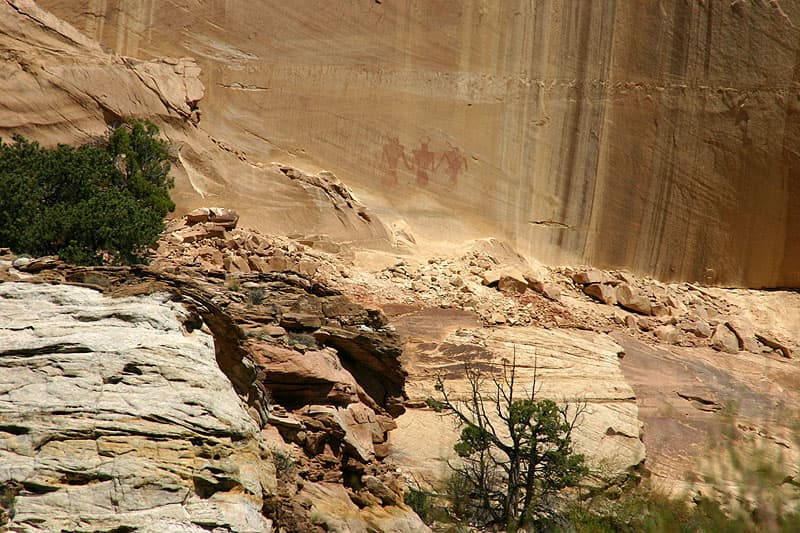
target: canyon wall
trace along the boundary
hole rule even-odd
[[[387,242],[387,229],[330,174],[308,175],[279,166],[254,164],[239,151],[197,127],[198,117],[197,102],[203,98],[203,85],[198,78],[201,70],[192,58],[140,60],[114,54],[31,0],[0,0],[0,138],[8,141],[16,133],[49,146],[59,143],[78,144],[96,141],[126,117],[146,118],[155,122],[172,145],[174,158],[172,168],[176,186],[171,193],[181,212],[208,205],[236,205],[245,223],[279,234],[326,234],[333,238],[379,246]]]
[[[604,2],[455,0],[390,2],[378,0],[259,2],[197,1],[42,0],[38,3],[120,54],[143,59],[190,56],[200,63],[205,91],[200,125],[214,138],[223,139],[253,163],[277,161],[332,170],[383,217],[405,219],[421,240],[451,241],[490,234],[507,238],[522,254],[550,263],[582,262],[624,267],[664,279],[685,279],[727,285],[800,287],[800,178],[798,144],[800,137],[800,4],[775,0]],[[270,198],[270,184],[247,190],[252,202]],[[236,190],[235,175],[227,188]]]

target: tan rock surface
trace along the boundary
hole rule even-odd
[[[197,467],[190,471],[188,493],[176,495],[175,467],[159,470],[145,459],[135,467],[149,476],[143,497],[134,490],[125,493],[141,501],[141,512],[135,518],[111,508],[109,518],[78,515],[82,528],[97,518],[110,529],[132,523],[148,531],[176,531],[197,526],[252,531],[268,530],[269,521],[288,531],[313,531],[312,507],[302,503],[318,482],[339,487],[331,501],[314,500],[317,505],[347,513],[339,495],[359,510],[351,517],[356,531],[426,530],[417,516],[403,503],[404,485],[385,463],[387,433],[396,426],[391,417],[402,412],[404,373],[397,359],[401,351],[395,334],[379,311],[362,307],[327,285],[332,267],[331,258],[286,238],[266,236],[234,227],[225,237],[206,236],[190,243],[173,238],[188,224],[173,220],[149,267],[73,267],[56,260],[20,259],[0,249],[0,290],[16,286],[48,288],[62,304],[75,282],[95,289],[79,288],[109,304],[106,310],[76,303],[63,312],[70,317],[67,325],[41,310],[35,298],[15,298],[25,312],[8,311],[11,332],[22,338],[0,357],[39,356],[35,328],[26,327],[31,318],[42,314],[43,328],[53,327],[88,346],[102,336],[103,346],[113,346],[142,359],[141,366],[124,366],[121,377],[111,375],[99,405],[125,402],[131,413],[109,428],[115,438],[127,431],[143,438],[159,428],[170,433],[156,435],[158,450],[171,450]],[[146,305],[125,296],[154,294],[178,314],[178,337],[206,334],[211,367],[221,375],[230,397],[218,393],[214,380],[205,385],[203,367],[186,364],[191,380],[169,366],[182,364],[151,330],[159,326]],[[298,270],[304,261],[317,264],[313,281],[294,271],[247,274],[221,271],[199,259],[215,252],[279,256]],[[0,425],[0,437],[11,429],[12,444],[33,432],[14,422],[33,404],[15,392],[19,374],[6,372],[8,400],[0,389],[0,418],[8,415],[11,426]],[[198,424],[213,437],[222,439],[231,431],[230,445],[255,448],[250,455],[233,455],[220,446],[208,450],[201,438],[187,437],[194,448],[186,452],[180,440]],[[98,441],[104,443],[107,411],[96,412],[79,410],[78,421],[90,429],[81,444],[94,451]],[[239,435],[233,415],[206,429],[215,420],[202,409],[225,411],[231,398],[251,427],[253,435]],[[37,500],[39,519],[48,523],[61,520],[63,502],[54,496]],[[112,327],[130,321],[143,331],[105,331],[94,334],[84,323],[94,324],[108,314]],[[67,491],[84,484],[103,489],[94,477],[62,478]],[[72,470],[72,450],[53,458],[50,468]],[[57,356],[77,350],[75,358],[98,357],[85,354],[81,345],[54,345]],[[130,455],[132,445],[115,443],[97,453]],[[56,373],[39,376],[56,395],[61,385]],[[55,418],[52,430],[72,433],[71,420]],[[144,388],[151,366],[164,390]],[[39,495],[43,487],[23,482],[21,497]],[[267,488],[259,491],[253,476],[263,470],[269,474]],[[90,513],[94,501],[82,496],[72,502]],[[97,370],[85,361],[77,365],[90,379]],[[101,471],[99,481],[114,482],[114,472]],[[36,263],[46,263],[48,268],[20,271]],[[186,396],[186,407],[172,397],[172,393]],[[84,377],[70,366],[65,377]],[[119,297],[111,300],[94,292],[101,290]],[[111,395],[120,382],[131,386]],[[176,498],[187,508],[167,506]],[[209,461],[193,460],[190,451]],[[82,382],[68,379],[65,388]],[[142,343],[141,354],[131,348]],[[58,410],[60,397],[51,401]],[[253,504],[246,510],[240,500]],[[19,481],[12,471],[9,480]]]
[[[483,284],[483,272],[506,262],[525,273],[527,268],[501,241],[479,241],[455,254],[422,259],[370,251],[370,268],[346,246],[327,247],[325,236],[279,237],[236,227],[221,237],[209,235],[190,243],[172,238],[188,224],[173,220],[149,267],[129,270],[72,268],[52,259],[20,259],[0,249],[0,278],[83,283],[108,291],[133,293],[153,284],[190,295],[218,340],[216,359],[247,406],[246,415],[267,424],[261,437],[290,459],[282,464],[302,479],[302,491],[292,476],[279,477],[278,490],[290,489],[265,507],[299,519],[290,530],[310,528],[312,500],[318,509],[313,519],[324,521],[348,516],[348,527],[400,528],[419,523],[399,502],[403,491],[392,465],[379,461],[390,454],[410,482],[428,483],[448,473],[443,460],[451,453],[455,426],[424,406],[437,370],[445,370],[458,390],[461,365],[465,360],[493,366],[515,354],[526,361],[524,373],[529,376],[535,353],[544,394],[559,399],[584,394],[589,403],[579,443],[601,474],[612,475],[642,459],[639,419],[644,423],[645,464],[657,481],[676,493],[718,490],[719,485],[699,484],[686,473],[702,475],[721,467],[703,459],[725,457],[724,453],[709,451],[712,438],[733,422],[744,441],[794,457],[795,445],[788,427],[798,378],[794,361],[784,354],[798,352],[798,295],[792,292],[712,289],[692,284],[667,284],[621,272],[601,272],[611,284],[621,279],[654,306],[663,306],[667,314],[645,317],[594,301],[571,280],[576,269],[536,267],[535,279],[556,285],[562,293],[559,304],[535,292],[505,293]],[[214,254],[281,261],[282,272],[240,274],[226,271],[207,262]],[[732,355],[710,349],[709,324],[753,332],[755,344]],[[408,410],[395,429],[385,411],[402,412],[402,368],[395,363],[400,352],[394,330],[406,336],[405,365],[410,370]],[[214,485],[220,473],[202,467],[196,477],[201,486]],[[219,516],[228,496],[196,516]],[[743,480],[721,477],[729,494],[741,488]],[[356,490],[341,484],[353,472],[364,484]],[[273,412],[265,407],[264,385],[272,390]],[[619,347],[625,348],[624,380],[619,371]],[[496,317],[510,325],[498,328],[486,327]],[[311,261],[317,269],[300,268]]]
[[[403,358],[409,373],[407,391],[412,405],[423,405],[427,398],[437,399],[433,380],[440,373],[455,398],[463,397],[467,390],[463,372],[465,363],[478,366],[486,371],[499,370],[502,361],[511,362],[516,355],[519,385],[527,388],[532,386],[535,371],[540,397],[573,403],[584,401],[588,404],[575,438],[577,448],[588,455],[593,466],[602,465],[602,475],[612,477],[642,462],[645,456],[645,448],[641,441],[637,408],[633,391],[624,380],[618,362],[622,349],[608,337],[592,332],[573,330],[551,330],[527,327],[489,329],[469,328],[469,315],[445,314],[428,311],[406,316],[396,321],[399,331],[410,339]],[[429,484],[442,479],[449,472],[445,461],[454,457],[453,446],[458,435],[453,422],[428,408],[418,407],[410,409],[397,420],[398,429],[390,433],[391,457],[415,482]],[[490,380],[485,386],[493,387]]]
[[[327,234],[337,239],[365,243],[379,247],[389,247],[390,237],[387,228],[357,201],[332,173],[324,172],[304,173],[284,165],[262,164],[198,127],[197,102],[204,97],[200,68],[195,60],[165,52],[148,61],[115,55],[87,36],[30,0],[1,0],[0,5],[0,137],[7,140],[16,133],[47,145],[90,142],[105,134],[109,127],[128,117],[149,118],[156,122],[174,146],[176,159],[173,170],[177,185],[171,193],[180,213],[209,205],[207,198],[224,199],[227,205],[235,206],[243,223],[276,233],[296,233],[299,227],[309,234]],[[219,221],[228,226],[232,222],[223,215]],[[164,12],[156,18],[170,18]],[[77,7],[74,3],[69,5],[70,12]]]
[[[181,0],[167,3],[81,0],[41,0],[41,4],[120,54],[147,59],[167,56],[196,58],[204,73],[203,127],[243,156],[265,164],[275,160],[334,169],[370,206],[407,221],[417,241],[456,241],[489,234],[505,237],[524,254],[551,263],[587,263],[625,267],[662,278],[753,286],[800,286],[800,253],[795,236],[800,228],[800,185],[797,67],[800,3],[787,1],[595,2],[543,1],[335,2],[264,0],[242,4],[211,0]],[[251,193],[260,176],[247,172],[206,178],[213,163],[192,157],[197,188],[245,204],[249,196],[269,201],[266,191]],[[198,207],[186,199],[181,206]]]
[[[650,346],[620,334],[614,334],[614,338],[627,350],[622,365],[625,376],[637,395],[640,417],[644,425],[644,443],[647,449],[647,467],[652,473],[655,486],[668,493],[683,496],[701,493],[725,499],[751,497],[749,491],[756,487],[746,477],[760,460],[768,459],[776,470],[791,476],[800,453],[795,434],[797,395],[800,373],[797,366],[776,355],[768,356],[740,352],[735,355],[721,354],[708,348],[686,348]],[[736,456],[739,464],[732,465],[727,461]]]

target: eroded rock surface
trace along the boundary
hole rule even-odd
[[[158,320],[116,308],[135,296],[156,294],[178,314],[172,320],[180,334],[205,338],[209,362],[226,384],[226,393],[248,428],[239,430],[240,420],[232,416],[208,429],[202,408],[219,400],[223,418],[228,402],[213,387],[206,390],[200,377],[185,378],[171,370],[169,349],[151,356],[160,346],[143,344],[140,363],[120,363],[120,375],[96,376],[97,369],[85,362],[87,379],[111,386],[136,385],[142,374],[166,377],[158,386],[168,388],[173,378],[205,398],[201,404],[188,397],[188,408],[170,396],[158,397],[159,390],[126,389],[119,391],[118,403],[131,394],[126,429],[139,435],[155,424],[178,426],[160,437],[162,447],[182,447],[173,441],[199,424],[217,438],[227,437],[233,449],[251,442],[252,456],[240,457],[212,448],[209,465],[187,456],[194,469],[189,469],[187,490],[201,503],[186,509],[197,514],[200,526],[223,524],[228,509],[247,522],[257,515],[263,524],[241,526],[247,531],[268,530],[269,523],[286,531],[317,531],[325,523],[316,521],[323,509],[349,514],[348,527],[355,531],[427,530],[425,525],[403,502],[405,486],[386,463],[388,432],[397,427],[392,418],[403,412],[405,374],[399,364],[400,344],[379,310],[363,308],[323,282],[322,270],[305,268],[308,257],[272,272],[228,272],[197,261],[198,251],[220,241],[219,248],[240,247],[235,237],[264,238],[258,245],[289,258],[289,250],[274,246],[286,239],[268,239],[229,228],[220,235],[208,234],[197,240],[165,239],[153,267],[71,267],[54,258],[33,260],[6,255],[0,262],[0,280],[25,281],[30,283],[0,283],[0,287],[44,287],[53,292],[55,301],[68,300],[57,292],[65,284],[85,285],[82,290],[111,306],[106,310],[80,309],[77,303],[63,312],[73,321],[61,326],[58,320],[32,305],[11,327],[22,349],[36,353],[39,348],[25,324],[38,316],[74,341],[54,345],[57,352],[84,354],[81,326],[107,315],[120,327],[130,320],[132,329],[118,344],[126,350]],[[156,494],[141,504],[143,513],[157,520],[173,519]],[[91,448],[102,424],[83,408],[80,420],[88,429],[84,441]],[[194,421],[184,421],[171,412],[135,415],[147,400],[182,412]],[[264,469],[270,476],[269,490],[253,493],[253,470]],[[337,486],[327,501],[314,497],[317,483]],[[236,496],[253,503],[254,515],[235,509]],[[26,416],[18,410],[20,398],[10,397],[6,407],[13,416]],[[38,510],[46,517],[61,512],[44,499]],[[246,469],[248,478],[239,483],[236,468]],[[164,474],[164,483],[174,486],[173,471]],[[22,498],[39,486],[23,484]],[[226,501],[223,511],[205,502]],[[186,437],[192,445],[203,446],[203,439]],[[101,298],[94,290],[115,295],[117,299]],[[232,456],[231,462],[218,463],[216,457]],[[75,502],[79,506],[92,510],[92,502]],[[120,484],[103,473],[101,481]],[[112,508],[110,520],[122,520]],[[187,514],[185,522],[191,525],[195,515]],[[348,502],[344,508],[339,500],[344,494]],[[116,341],[108,337],[102,349]],[[18,355],[15,347],[3,355]],[[54,426],[71,426],[54,419]],[[298,256],[305,245],[295,245]],[[181,386],[167,392],[180,394]],[[210,223],[198,221],[191,228]],[[232,222],[232,212],[223,211]]]
[[[389,247],[390,236],[386,227],[351,196],[348,189],[330,172],[305,172],[286,165],[248,158],[245,152],[203,129],[199,104],[206,96],[206,88],[200,80],[201,70],[194,54],[166,52],[145,58],[118,55],[31,0],[1,0],[0,5],[0,136],[7,142],[15,133],[49,146],[59,143],[76,144],[92,143],[126,118],[146,118],[155,122],[174,147],[173,175],[177,184],[171,194],[181,213],[208,206],[207,198],[224,199],[227,205],[234,205],[248,225],[283,234],[295,233],[300,229],[311,234],[326,234],[379,247]],[[290,162],[294,159],[285,152],[279,159]],[[171,17],[165,11],[157,17]]]
[[[577,406],[586,404],[574,437],[577,450],[586,454],[593,467],[602,466],[601,478],[609,479],[630,471],[645,460],[635,395],[625,380],[619,365],[623,349],[606,335],[585,331],[564,329],[552,330],[532,327],[500,328],[469,328],[470,315],[429,310],[397,317],[398,330],[409,339],[403,362],[409,370],[409,410],[397,420],[398,429],[390,434],[392,457],[407,473],[411,482],[436,485],[449,472],[445,461],[454,459],[453,445],[457,438],[454,422],[426,406],[426,400],[440,398],[434,388],[435,376],[441,375],[452,398],[466,400],[469,391],[464,372],[466,363],[480,369],[486,377],[484,393],[491,395],[495,388],[490,376],[502,371],[502,364],[516,361],[518,394],[524,394],[536,385],[539,398],[547,398]]]
[[[0,284],[0,482],[15,481],[21,485],[10,527],[30,531],[80,530],[203,531],[219,527],[238,532],[271,531],[271,522],[261,514],[264,497],[276,492],[275,470],[259,438],[259,428],[217,364],[212,337],[206,329],[188,332],[183,323],[190,313],[168,293],[112,299],[86,287],[9,282]]]

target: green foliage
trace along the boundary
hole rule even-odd
[[[550,400],[536,398],[536,384],[521,395],[515,388],[516,362],[505,366],[501,375],[492,375],[493,387],[485,387],[486,381],[479,368],[467,366],[465,370],[470,391],[466,400],[458,402],[451,399],[441,379],[437,380],[436,389],[442,394],[441,409],[455,416],[461,426],[460,438],[453,447],[461,461],[452,466],[454,470],[448,489],[455,514],[475,526],[486,528],[502,528],[508,531],[542,526],[553,514],[555,500],[563,489],[577,485],[587,472],[582,454],[573,453],[571,436],[585,405],[560,405]]]
[[[760,520],[757,516],[739,512],[730,513],[723,510],[718,502],[703,498],[695,502],[673,499],[650,489],[640,489],[625,495],[617,501],[609,501],[599,498],[586,502],[575,502],[567,513],[567,526],[551,528],[555,531],[587,533],[650,533],[673,532],[698,533],[712,532],[717,533],[754,533],[762,531],[789,532],[798,531],[799,517],[795,512],[784,515],[777,521],[769,523]]]
[[[425,398],[425,404],[431,409],[435,412],[440,413],[444,408],[444,404],[441,402],[431,397]]]
[[[254,306],[261,305],[264,301],[266,297],[266,293],[263,287],[257,287],[248,289],[246,295],[246,301],[248,306]]]
[[[737,405],[728,405],[723,415],[723,422],[711,433],[707,452],[699,455],[697,466],[702,474],[691,475],[702,485],[690,501],[686,494],[672,499],[651,486],[642,485],[612,500],[602,495],[571,504],[568,515],[570,527],[556,528],[556,531],[646,533],[669,531],[693,533],[710,532],[800,532],[800,500],[796,482],[797,468],[795,460],[784,455],[785,445],[766,436],[782,433],[771,425],[777,420],[789,430],[795,443],[800,442],[796,412],[779,406],[776,413],[764,417],[763,428],[757,432],[743,430]]]
[[[279,480],[286,481],[290,479],[297,472],[297,462],[290,452],[278,447],[273,447],[271,450],[273,463],[276,470],[276,476]]]
[[[141,261],[146,250],[155,243],[164,226],[163,218],[176,207],[168,195],[173,182],[169,177],[169,148],[166,142],[158,138],[158,128],[148,121],[132,120],[112,131],[103,142],[76,147],[61,145],[51,149],[45,148],[20,136],[15,136],[12,143],[0,142],[0,195],[3,207],[0,211],[0,245],[35,256],[58,255],[67,261],[80,264],[98,264],[106,260],[113,263],[129,264]]]
[[[230,276],[227,280],[227,286],[228,290],[235,292],[238,292],[241,288],[238,277]]]
[[[430,491],[411,487],[404,497],[404,502],[413,509],[416,514],[426,523],[430,523],[432,521],[434,506],[433,500],[434,496]]]

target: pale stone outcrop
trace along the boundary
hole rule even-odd
[[[28,531],[140,529],[144,531],[203,531],[216,527],[239,532],[271,531],[271,522],[261,514],[262,499],[275,491],[275,471],[259,442],[259,429],[215,360],[213,339],[205,329],[188,332],[182,323],[190,314],[167,293],[113,299],[83,287],[0,282],[0,482],[15,481],[21,485],[11,525]]]

